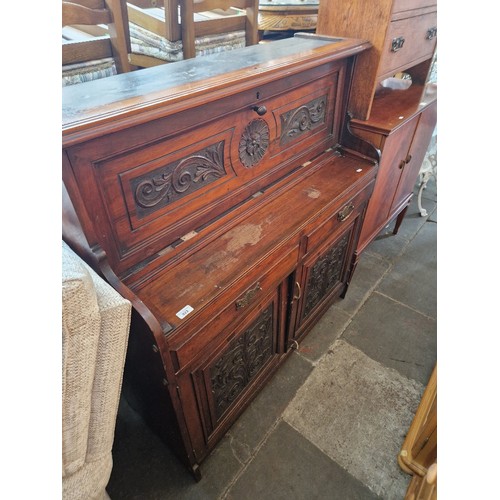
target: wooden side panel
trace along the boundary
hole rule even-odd
[[[355,37],[369,40],[373,47],[358,56],[354,73],[348,109],[352,113],[353,117],[365,120],[370,116],[371,104],[376,87],[376,79],[382,50],[386,36],[386,31],[391,17],[392,0],[371,1],[361,0],[331,0],[320,2],[319,6],[316,33],[322,35]]]
[[[368,243],[370,242],[389,220],[390,214],[393,204],[394,196],[400,180],[402,172],[402,163],[407,157],[408,150],[415,130],[418,122],[418,114],[414,119],[409,121],[385,139],[384,147],[382,153],[382,157],[373,194],[368,205],[359,242],[358,249],[363,250]]]
[[[408,159],[403,168],[403,172],[395,194],[391,209],[393,211],[397,210],[398,208],[413,191],[415,184],[417,180],[419,171],[423,161],[435,127],[437,118],[437,102],[434,102],[421,113],[416,131],[413,137],[411,145],[406,159]]]

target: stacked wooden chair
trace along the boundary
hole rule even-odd
[[[128,31],[128,22],[124,0],[74,0],[68,1],[62,0],[62,81],[63,86],[83,82],[130,71],[131,67],[128,60],[128,55],[130,51],[130,43]]]
[[[246,46],[258,43],[258,0],[158,0],[130,0],[127,4],[127,13],[129,20],[131,47],[130,62],[136,66],[147,67]]]

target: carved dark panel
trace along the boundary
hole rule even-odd
[[[266,121],[261,119],[257,119],[251,121],[244,130],[239,143],[239,156],[240,160],[245,167],[253,167],[262,159],[269,145],[270,132],[269,127]]]
[[[281,132],[280,144],[285,145],[305,133],[315,128],[325,122],[327,97],[328,96],[324,95],[311,101],[305,105],[300,106],[281,115]]]
[[[348,232],[333,246],[321,257],[315,263],[310,272],[306,288],[305,303],[303,313],[303,318],[307,316],[335,286],[339,283],[349,241],[350,232]]]
[[[226,174],[224,166],[224,141],[219,142],[178,161],[169,164],[132,180],[131,184],[134,195],[138,216],[143,216],[185,196],[207,185]]]
[[[231,342],[228,348],[210,368],[210,376],[215,405],[216,418],[219,419],[249,383],[267,362],[271,358],[273,349],[273,309],[272,304],[263,311],[253,324],[236,339]]]

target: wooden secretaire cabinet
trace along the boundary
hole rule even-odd
[[[172,448],[198,479],[199,465],[263,385],[333,301],[346,292],[365,211],[372,192],[378,165],[378,150],[349,132],[346,105],[356,56],[370,45],[362,40],[305,36],[129,73],[63,89],[63,238],[134,305],[124,378],[127,392],[148,423]]]

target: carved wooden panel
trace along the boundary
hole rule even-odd
[[[252,167],[259,163],[263,157],[269,145],[270,137],[270,132],[269,127],[265,120],[259,119],[253,120],[247,125],[242,134],[239,145],[239,156],[240,160],[245,167]]]
[[[302,316],[304,318],[329,294],[342,278],[342,273],[349,241],[352,231],[348,231],[324,254],[317,260],[311,269],[307,280],[305,300]]]
[[[143,216],[185,196],[207,185],[226,174],[224,166],[224,141],[221,141],[180,160],[159,168],[130,180],[138,217]]]
[[[325,122],[327,103],[327,96],[325,95],[311,101],[306,104],[291,110],[281,115],[281,134],[280,143],[282,146],[286,144],[307,132],[317,127]]]
[[[258,317],[241,335],[231,342],[225,352],[211,365],[209,370],[215,409],[217,421],[237,398],[245,388],[266,364],[273,354],[273,304],[270,304]]]

